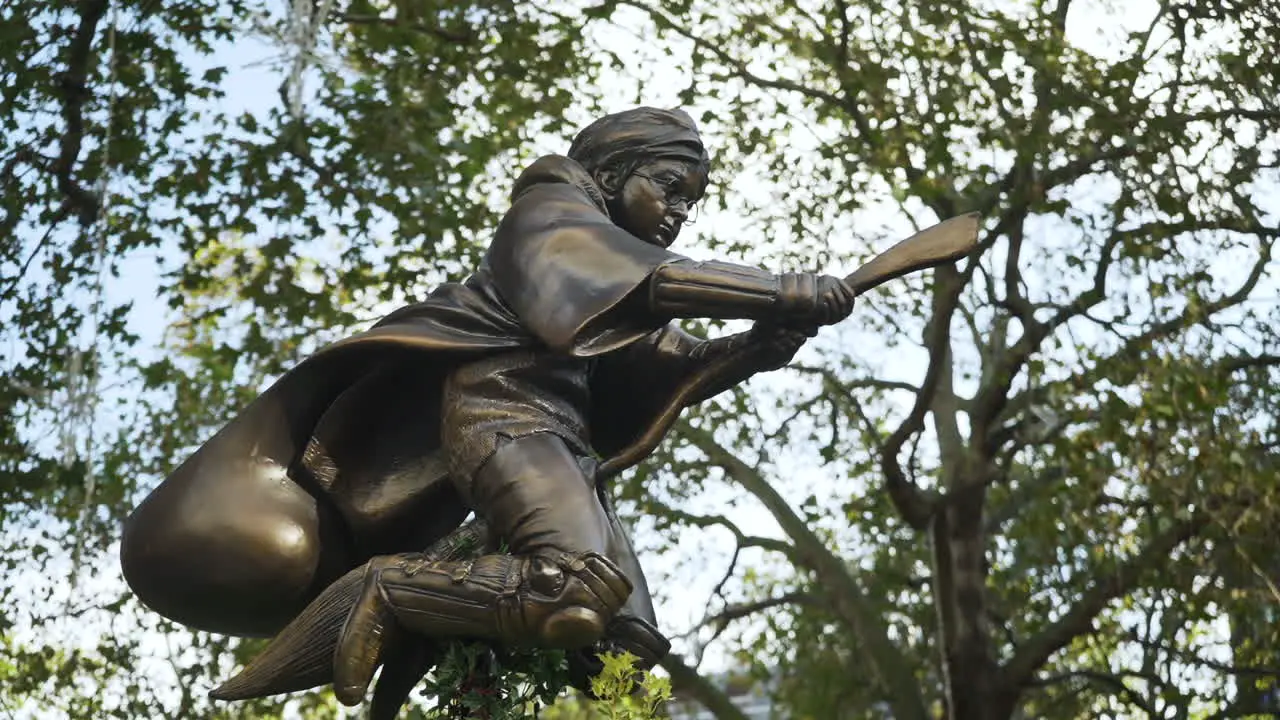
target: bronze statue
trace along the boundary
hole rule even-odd
[[[121,551],[125,577],[139,598],[155,611],[194,628],[235,635],[279,635],[263,656],[214,695],[234,699],[332,683],[343,703],[359,703],[380,663],[391,714],[431,662],[431,640],[476,639],[502,646],[561,648],[587,668],[596,647],[627,648],[652,667],[667,651],[638,560],[599,482],[650,452],[681,407],[715,395],[759,372],[784,366],[816,328],[846,318],[858,293],[892,276],[957,257],[971,246],[976,220],[965,217],[845,280],[814,273],[779,274],[724,262],[695,262],[667,250],[707,188],[710,159],[692,119],[683,111],[640,108],[604,117],[578,133],[567,155],[541,157],[521,174],[484,260],[466,282],[443,285],[422,301],[393,312],[369,330],[319,351],[280,379],[177,469],[138,507],[126,524]],[[704,341],[678,328],[682,317],[756,320],[751,331]]]

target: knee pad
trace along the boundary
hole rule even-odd
[[[609,623],[623,606],[632,589],[630,582],[616,565],[597,553],[561,554],[555,557],[537,555],[530,558],[526,571],[528,588],[541,596],[558,599],[560,607],[544,619],[540,634],[544,642],[554,647],[571,648],[587,646],[601,639]]]

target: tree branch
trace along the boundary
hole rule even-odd
[[[903,720],[924,720],[930,717],[910,666],[905,657],[889,638],[882,620],[871,606],[863,590],[849,572],[844,561],[829,550],[824,543],[766,479],[734,454],[720,445],[709,431],[683,423],[681,434],[706,455],[711,463],[722,468],[730,479],[757,498],[772,514],[794,545],[796,565],[814,573],[820,592],[830,600],[834,613],[854,634],[878,682],[886,691],[895,716]]]
[[[673,653],[668,653],[661,662],[661,666],[667,671],[671,678],[673,690],[686,693],[696,700],[719,720],[749,720],[745,714],[735,705],[727,694]]]
[[[835,110],[844,112],[853,122],[861,137],[867,141],[877,135],[866,117],[856,106],[856,92],[849,92],[849,87],[842,87],[839,93],[824,90],[783,78],[766,78],[751,71],[745,62],[732,56],[722,47],[693,32],[665,13],[638,0],[617,0],[616,4],[635,8],[648,15],[659,29],[673,32],[719,60],[737,77],[758,87],[789,92],[826,104]],[[943,188],[924,187],[925,173],[911,163],[904,152],[897,159],[905,174],[914,194],[941,218],[957,215],[957,202],[952,193]],[[847,55],[847,41],[839,50]]]
[[[101,204],[97,195],[80,184],[74,176],[84,137],[83,107],[91,96],[87,83],[93,58],[92,49],[97,27],[108,7],[108,0],[83,0],[76,4],[80,20],[66,53],[66,70],[57,77],[64,129],[60,142],[58,155],[51,167],[59,189],[78,212],[78,218],[81,226],[89,226],[96,220]]]
[[[1202,121],[1217,121],[1227,119],[1246,119],[1258,122],[1274,121],[1280,121],[1280,111],[1272,110],[1254,110],[1242,108],[1233,108],[1225,110],[1208,111],[1177,116],[1178,120],[1184,123]]]
[[[444,41],[463,45],[472,43],[476,38],[474,33],[449,31],[439,27],[421,22],[414,22],[395,17],[385,17],[368,14],[355,14],[336,11],[330,14],[330,19],[351,25],[380,25],[393,28],[410,30],[430,35]]]
[[[910,383],[876,378],[861,378],[850,380],[841,380],[828,368],[794,363],[787,365],[788,369],[797,371],[805,374],[818,375],[833,384],[849,389],[858,388],[891,391],[906,391],[918,394],[920,388]]]
[[[1024,328],[1034,326],[1036,322],[1034,314],[1035,309],[1021,290],[1022,274],[1019,266],[1021,253],[1025,238],[1026,213],[1018,213],[1010,224],[1008,235],[1009,245],[1006,256],[1004,279],[1004,296],[1002,301],[1022,324]]]
[[[972,406],[971,420],[976,428],[982,428],[987,436],[982,440],[992,452],[991,438],[986,431],[1009,403],[1008,390],[1015,376],[1053,331],[1103,301],[1107,294],[1107,275],[1114,261],[1116,249],[1128,242],[1153,236],[1170,237],[1189,232],[1223,231],[1257,235],[1262,240],[1258,258],[1249,274],[1237,289],[1195,307],[1190,306],[1177,316],[1154,324],[1145,331],[1128,339],[1107,361],[1130,358],[1159,339],[1201,323],[1213,315],[1245,301],[1261,279],[1271,258],[1275,239],[1280,237],[1280,230],[1237,218],[1207,220],[1196,219],[1179,222],[1153,222],[1128,230],[1114,230],[1104,242],[1101,256],[1095,270],[1092,285],[1059,309],[1052,318],[1029,327],[999,363],[989,384],[979,390]]]
[[[1094,618],[1104,610],[1110,602],[1131,592],[1138,587],[1143,573],[1165,561],[1173,550],[1193,538],[1209,524],[1208,513],[1200,512],[1189,518],[1176,521],[1172,526],[1151,540],[1145,548],[1130,558],[1121,562],[1111,571],[1096,581],[1058,620],[1024,643],[1001,670],[1005,682],[1012,687],[1023,687],[1032,684],[1034,675],[1053,655],[1078,637],[1090,632]]]
[[[679,637],[686,638],[707,627],[712,627],[712,634],[707,640],[697,643],[693,653],[700,663],[706,647],[722,635],[733,621],[747,617],[763,611],[789,604],[802,604],[818,607],[822,607],[815,597],[810,594],[797,591],[778,597],[726,606],[721,612],[706,617],[691,629]]]
[[[1065,33],[1066,22],[1070,7],[1071,0],[1059,0],[1055,8],[1054,17],[1054,25],[1055,29],[1060,36]]]
[[[717,514],[703,515],[691,513],[656,502],[652,504],[659,508],[661,513],[673,520],[704,529],[712,527],[722,527],[734,535],[738,549],[756,547],[782,554],[794,561],[797,553],[796,548],[781,540],[745,534],[736,524],[723,515]]]
[[[835,94],[781,78],[772,79],[763,77],[750,71],[745,63],[729,54],[724,48],[709,42],[660,10],[637,0],[617,0],[617,5],[632,7],[648,15],[659,29],[674,32],[700,49],[709,53],[726,65],[735,75],[748,82],[764,88],[793,92],[808,98],[826,103],[836,108],[843,108],[843,103]]]
[[[886,479],[886,488],[896,508],[907,524],[917,530],[925,530],[934,511],[936,499],[927,495],[906,476],[898,457],[907,440],[923,429],[925,417],[932,406],[944,372],[949,369],[950,337],[950,321],[966,282],[965,277],[953,267],[941,266],[935,270],[933,299],[929,322],[925,329],[925,345],[929,353],[929,363],[912,407],[907,416],[886,441],[881,451],[880,464]]]
[[[1153,705],[1137,691],[1126,684],[1123,677],[1115,674],[1089,670],[1079,670],[1052,676],[1036,678],[1032,684],[1037,687],[1043,687],[1067,682],[1078,679],[1085,680],[1088,684],[1104,686],[1116,694],[1122,695],[1132,704],[1147,712],[1149,717],[1157,717],[1158,715]],[[1150,681],[1152,679],[1144,674],[1125,674],[1134,675],[1144,680]]]
[[[1035,178],[1038,192],[1013,202],[1007,212],[1011,214],[1024,213],[1029,209],[1030,202],[1052,189],[1069,184],[1092,172],[1093,168],[1100,163],[1111,163],[1134,156],[1140,148],[1133,141],[1133,136],[1118,136],[1099,140],[1091,150],[1083,151],[1079,156],[1059,167],[1040,171]],[[1261,122],[1280,119],[1280,111],[1234,109],[1179,115],[1170,115],[1160,119],[1165,122],[1180,126],[1199,121],[1213,122],[1228,119],[1248,119]],[[1016,191],[1022,179],[1012,168],[1001,182],[976,195],[973,204],[974,209],[986,216],[994,210],[1001,196]],[[1122,118],[1116,118],[1116,126],[1121,127],[1130,127]],[[1116,145],[1107,140],[1122,139],[1122,144]],[[1176,131],[1177,127],[1171,127],[1170,131]]]
[[[1059,467],[1046,469],[1034,478],[1020,482],[1003,504],[989,513],[984,526],[984,535],[990,536],[1001,533],[1003,525],[1011,520],[1040,497],[1041,493],[1065,477],[1065,472]]]
[[[966,451],[958,420],[961,404],[954,388],[954,361],[949,346],[942,359],[938,382],[930,407],[938,443],[940,460],[944,467],[958,467],[963,463]],[[943,470],[944,481],[949,480],[950,470]]]
[[[1220,369],[1227,374],[1231,374],[1245,370],[1267,367],[1280,366],[1280,355],[1264,354],[1257,355],[1243,355],[1227,358],[1220,363]]]
[[[790,604],[817,605],[814,597],[808,593],[797,591],[776,597],[728,606],[719,613],[704,620],[704,624],[711,625],[722,625],[746,617],[759,612]]]
[[[67,218],[71,211],[70,199],[64,199],[55,215],[49,224],[41,238],[32,249],[6,287],[0,291],[0,300],[6,300],[18,287],[32,263],[48,243],[57,227]]]
[[[1130,640],[1146,648],[1157,650],[1177,657],[1179,661],[1211,669],[1220,672],[1233,675],[1242,675],[1264,677],[1280,677],[1280,667],[1234,665],[1202,657],[1194,652],[1142,637],[1138,632],[1131,628],[1125,628]]]

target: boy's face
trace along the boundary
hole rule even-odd
[[[613,210],[614,220],[618,225],[642,240],[666,248],[674,242],[694,205],[701,196],[705,178],[696,163],[675,159],[660,159],[643,165],[635,170],[625,182],[618,195]]]

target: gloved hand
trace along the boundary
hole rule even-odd
[[[845,284],[842,279],[827,275],[821,275],[818,281],[818,316],[814,320],[820,325],[829,325],[837,323],[845,319],[851,314],[855,304],[856,298],[854,291]]]
[[[748,341],[755,349],[755,355],[759,359],[758,370],[765,371],[780,369],[789,363],[805,342],[817,333],[819,325],[813,324],[798,326],[786,326],[769,323],[756,323],[748,333]]]
[[[832,276],[809,273],[787,273],[780,276],[779,305],[786,319],[804,324],[829,325],[845,319],[852,311],[856,298],[854,292],[840,279]]]

